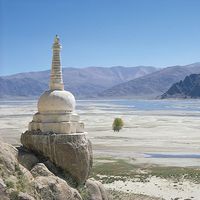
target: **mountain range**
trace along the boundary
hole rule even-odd
[[[95,97],[99,93],[115,85],[149,74],[157,70],[156,68],[152,67],[141,66],[135,67],[127,67],[118,66],[114,67],[98,67],[76,68],[63,68],[63,79],[65,85],[65,89],[70,91],[78,98],[88,98]],[[40,95],[43,91],[48,89],[48,84],[50,76],[50,70],[46,71],[33,72],[25,73],[21,73],[8,76],[0,76],[0,98],[19,97],[32,97]]]
[[[141,77],[116,85],[104,91],[99,94],[100,97],[113,98],[119,97],[120,98],[125,98],[129,97],[134,98],[132,97],[154,98],[166,92],[171,86],[173,84],[183,79],[188,75],[192,74],[196,74],[200,73],[200,63],[196,63],[192,64],[183,66],[177,66],[167,67]]]
[[[175,66],[157,69],[159,68],[146,66],[130,67],[124,67],[120,66],[112,67],[98,67],[76,68],[63,68],[63,77],[65,85],[65,89],[70,91],[74,94],[76,98],[130,98],[154,98],[164,93],[175,83],[183,79],[190,74],[196,74],[200,73],[200,62],[183,66]],[[4,98],[21,97],[30,98],[39,96],[43,91],[48,89],[48,85],[50,74],[50,70],[46,71],[33,72],[25,73],[21,73],[8,76],[0,76],[0,98]]]

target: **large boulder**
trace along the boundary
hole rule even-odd
[[[58,177],[54,176],[39,176],[35,178],[34,182],[34,186],[36,190],[39,195],[39,199],[52,200],[52,199],[57,200],[83,200],[77,190],[74,189],[69,186],[66,181],[63,180]]]
[[[93,179],[88,179],[86,183],[86,187],[88,192],[88,200],[108,200],[108,197],[106,191],[104,187],[100,182]]]
[[[58,167],[60,167],[63,171],[65,173],[73,179],[76,184],[84,184],[88,177],[92,166],[92,146],[90,141],[86,138],[86,133],[64,134],[47,133],[45,134],[41,132],[31,131],[27,131],[21,135],[21,142],[23,146],[32,151],[47,158]]]
[[[81,196],[80,195],[77,190],[70,187],[67,183],[67,182],[56,176],[48,170],[46,166],[42,163],[38,163],[36,166],[35,165],[31,171],[31,172],[35,178],[34,183],[34,187],[38,194],[40,199],[51,200],[51,199],[58,200],[82,200]]]
[[[15,172],[16,165],[18,164],[17,155],[18,154],[18,150],[14,147],[13,146],[6,143],[4,143],[0,141],[0,171],[4,171],[5,175],[6,176],[12,174],[14,172]]]

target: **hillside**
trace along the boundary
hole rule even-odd
[[[103,98],[107,97],[111,98],[116,97],[120,98],[121,97],[137,97],[154,98],[159,95],[163,94],[164,92],[168,90],[171,85],[181,80],[186,76],[195,73],[200,73],[200,63],[194,63],[194,64],[183,66],[178,66],[168,67],[155,72],[136,79],[125,82],[112,87],[100,93],[99,92],[99,97]]]
[[[137,67],[125,67],[118,66],[114,67],[107,68],[101,67],[76,68],[63,68],[63,77],[65,85],[65,89],[70,91],[77,97],[82,98],[80,97],[86,98],[95,96],[98,93],[108,88],[120,83],[137,78],[156,71],[156,68],[152,67],[139,66]],[[50,71],[33,72],[16,74],[8,76],[4,76],[0,77],[0,97],[10,97],[14,96],[27,97],[37,96],[41,94],[41,92],[47,89],[50,75]]]
[[[167,92],[162,95],[161,94],[161,99],[170,98],[200,98],[200,74],[191,74],[190,76],[186,76],[184,80],[176,83],[171,86]]]

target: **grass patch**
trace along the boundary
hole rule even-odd
[[[122,176],[126,176],[132,174],[134,167],[132,164],[125,162],[127,161],[121,160],[115,160],[112,162],[102,163],[98,163],[94,164],[93,171],[94,169],[93,173],[96,174],[109,175],[116,176],[114,175]]]
[[[142,174],[138,173],[138,167],[132,164],[125,160],[121,159],[112,159],[113,162],[107,162],[103,163],[99,162],[94,162],[94,165],[92,171],[91,176],[98,180],[100,180],[104,183],[109,183],[113,182],[117,180],[121,180],[124,181],[128,179],[126,178],[136,178],[143,182],[147,181],[148,176],[146,175],[148,174]],[[109,158],[101,158],[104,160],[112,160]]]
[[[107,190],[109,200],[137,200],[141,199],[148,200],[146,199],[153,200],[157,200],[161,198],[155,198],[149,197],[145,195],[139,194],[128,193],[128,190],[127,192],[123,192],[115,190]]]
[[[166,179],[170,179],[178,182],[182,180],[188,180],[199,184],[200,182],[200,169],[191,168],[173,167],[160,167],[156,166],[148,167],[142,167],[131,163],[127,160],[119,159],[114,159],[110,157],[106,158],[107,157],[101,157],[103,158],[99,158],[95,159],[94,165],[92,171],[91,176],[98,180],[102,181],[104,183],[111,183],[118,180],[125,181],[131,179],[131,181],[136,181],[145,182],[149,181],[148,177],[149,178],[153,176],[162,178]],[[108,160],[113,162],[100,162],[101,160],[104,161]]]
[[[175,181],[180,181],[186,179],[184,180],[189,180],[195,183],[200,183],[200,169],[189,168],[173,167],[154,167],[150,169],[151,171],[151,175],[154,176],[167,179],[173,179]]]
[[[88,200],[90,195],[89,194],[88,190],[85,185],[81,185],[77,187],[77,189],[83,200]]]
[[[9,190],[7,191],[11,200],[17,200],[19,192],[26,192],[30,190],[30,185],[27,179],[24,175],[22,171],[21,170],[19,165],[15,165],[15,169],[14,174],[11,176],[6,176],[8,177],[4,178],[4,181],[7,187],[7,189],[13,189],[9,191]],[[13,176],[15,177],[13,178],[12,176]]]
[[[17,178],[16,187],[17,191],[19,192],[19,191],[23,192],[25,191],[28,184],[27,185],[27,181],[24,175],[23,174],[23,173],[20,168],[19,165],[15,165],[15,174]]]

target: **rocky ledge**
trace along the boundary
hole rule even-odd
[[[107,200],[106,192],[102,184],[92,179],[86,180],[86,184],[79,184],[79,186],[73,186],[73,180],[65,174],[63,174],[63,171],[48,159],[37,155],[24,148],[25,147],[16,148],[11,145],[4,143],[0,141],[0,194],[1,200],[65,200]],[[76,146],[79,148],[79,145]]]

